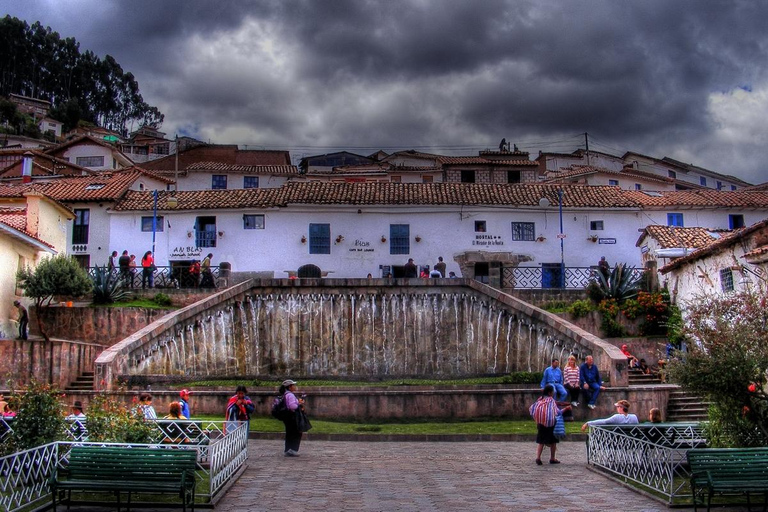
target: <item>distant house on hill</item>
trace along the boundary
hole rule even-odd
[[[114,145],[89,135],[80,135],[66,142],[48,149],[44,152],[50,155],[93,170],[112,170],[132,166],[133,162],[127,157]]]
[[[676,303],[683,303],[704,294],[726,295],[732,292],[751,288],[766,292],[768,287],[768,218],[747,227],[739,229],[716,240],[689,255],[676,259],[659,269],[668,281],[671,297]]]

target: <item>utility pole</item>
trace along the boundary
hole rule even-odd
[[[590,165],[589,158],[589,149],[588,134],[586,131],[584,134],[585,138],[586,156],[586,161],[587,165]]]

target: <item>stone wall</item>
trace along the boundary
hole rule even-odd
[[[477,386],[465,389],[458,389],[430,386],[400,386],[393,388],[356,387],[338,387],[313,388],[306,390],[307,412],[310,418],[352,419],[362,421],[390,420],[404,418],[422,418],[467,419],[485,417],[529,419],[528,407],[541,395],[541,390],[536,387]],[[641,422],[647,419],[650,408],[655,407],[666,410],[670,391],[677,388],[669,384],[643,387],[611,387],[602,392],[595,410],[591,411],[584,406],[574,409],[575,421],[583,421],[608,416],[615,413],[613,405],[617,400],[626,399],[632,403],[631,412],[637,414]],[[210,414],[223,416],[228,398],[233,394],[233,390],[193,390],[190,400],[192,415]],[[256,405],[255,416],[269,416],[272,399],[276,394],[276,389],[254,388],[248,394]],[[166,414],[169,402],[178,400],[178,391],[153,391],[153,404],[159,416]],[[114,392],[129,404],[139,391],[124,393]],[[69,396],[87,402],[92,398],[93,392]]]
[[[0,385],[8,386],[28,384],[32,379],[42,382],[48,382],[52,373],[55,386],[63,389],[85,371],[93,371],[94,361],[105,347],[97,344],[69,341],[54,341],[49,344],[41,340],[0,340],[0,374],[3,380]],[[51,372],[51,356],[53,361],[53,367]]]

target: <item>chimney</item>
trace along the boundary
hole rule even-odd
[[[34,155],[30,152],[26,152],[23,156],[22,163],[22,183],[29,183],[32,181],[31,176],[32,176],[33,158]]]

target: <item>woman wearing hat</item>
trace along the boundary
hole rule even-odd
[[[297,420],[297,414],[301,414],[301,408],[303,408],[304,400],[296,397],[297,384],[294,380],[286,379],[281,385],[278,394],[282,396],[288,412],[285,416],[283,420],[285,427],[285,447],[284,452],[285,456],[294,457],[299,456],[298,452],[301,443],[302,433]]]
[[[617,414],[607,418],[588,421],[582,425],[581,430],[584,431],[590,426],[610,424],[639,424],[638,417],[634,414],[629,414],[630,404],[627,400],[620,400],[613,405],[617,408]]]

